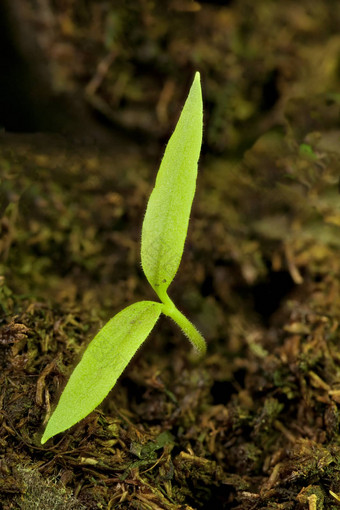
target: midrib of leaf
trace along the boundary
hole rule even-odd
[[[167,203],[163,210],[160,211],[160,215],[163,220],[161,223],[162,227],[162,231],[169,231],[169,226],[171,226],[171,221],[173,210],[173,204],[175,200],[175,196],[177,185],[178,180],[178,176],[183,172],[185,164],[185,159],[183,156],[181,159],[181,164],[177,166],[176,172],[171,173],[171,183],[168,190],[167,197]],[[154,274],[155,280],[161,281],[161,264],[165,258],[161,256],[165,249],[164,246],[160,246],[157,252],[157,262]],[[161,300],[163,295],[162,288],[158,289],[153,287]],[[176,273],[180,264],[181,260],[181,256],[177,256],[178,260],[177,265],[175,272]],[[186,134],[186,139],[182,144],[183,148],[187,146],[187,142],[189,137]],[[186,223],[186,230],[188,229],[189,219],[191,207],[190,206],[188,217]],[[184,238],[184,241],[181,247],[183,254],[183,250],[186,238]],[[183,149],[178,150],[183,154]],[[157,185],[157,178],[156,180],[156,187]],[[163,187],[162,184],[159,185]]]

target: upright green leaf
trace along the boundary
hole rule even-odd
[[[98,333],[88,346],[81,360],[73,372],[62,394],[58,405],[50,419],[40,443],[45,443],[49,438],[67,429],[85,417],[97,407],[108,394],[131,359],[148,335],[155,324],[162,310],[162,304],[150,301],[142,301],[134,304],[124,309],[111,319]]]
[[[141,257],[143,270],[149,282],[161,299],[165,299],[167,289],[174,277],[180,264],[187,232],[190,213],[196,186],[197,168],[202,139],[202,97],[199,73],[196,73],[193,83],[179,120],[166,148],[156,180],[155,186],[151,194],[148,204],[142,230],[142,236]]]

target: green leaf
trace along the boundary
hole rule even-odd
[[[127,307],[110,320],[98,333],[88,346],[81,360],[74,370],[62,394],[58,405],[50,419],[41,440],[42,444],[55,435],[67,429],[85,417],[97,407],[107,395],[137,350],[149,334],[156,322],[162,310],[162,304],[151,301],[141,301]]]
[[[155,186],[149,200],[143,224],[141,252],[142,266],[145,274],[149,282],[159,296],[161,300],[165,299],[167,289],[176,274],[182,257],[192,203],[196,187],[197,167],[202,141],[202,97],[199,73],[196,73],[193,83],[179,120],[166,148],[158,173]]]

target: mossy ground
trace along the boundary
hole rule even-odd
[[[229,510],[302,509],[317,510],[338,508],[340,501],[340,353],[339,346],[340,312],[339,202],[340,149],[338,69],[340,11],[333,2],[230,2],[225,8],[192,1],[168,1],[166,12],[151,2],[136,3],[133,9],[118,1],[113,9],[98,1],[88,5],[79,0],[51,8],[54,41],[44,38],[44,23],[36,28],[43,53],[51,59],[51,89],[81,94],[114,128],[103,143],[94,138],[48,134],[0,134],[0,492],[2,509],[103,509],[178,510],[218,508]],[[124,306],[140,299],[155,299],[141,271],[139,250],[142,219],[160,159],[162,145],[186,91],[182,73],[188,84],[195,68],[201,69],[206,99],[206,135],[193,211],[183,262],[169,293],[208,339],[208,355],[196,365],[190,359],[190,345],[173,324],[163,317],[102,406],[80,423],[42,447],[39,443],[43,428],[74,365],[99,327]],[[106,73],[98,77],[99,64],[107,59]]]

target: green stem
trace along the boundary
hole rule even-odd
[[[203,337],[192,323],[180,312],[172,301],[166,293],[161,297],[164,305],[162,312],[176,322],[190,341],[197,352],[198,352],[199,356],[206,354],[206,343]]]

